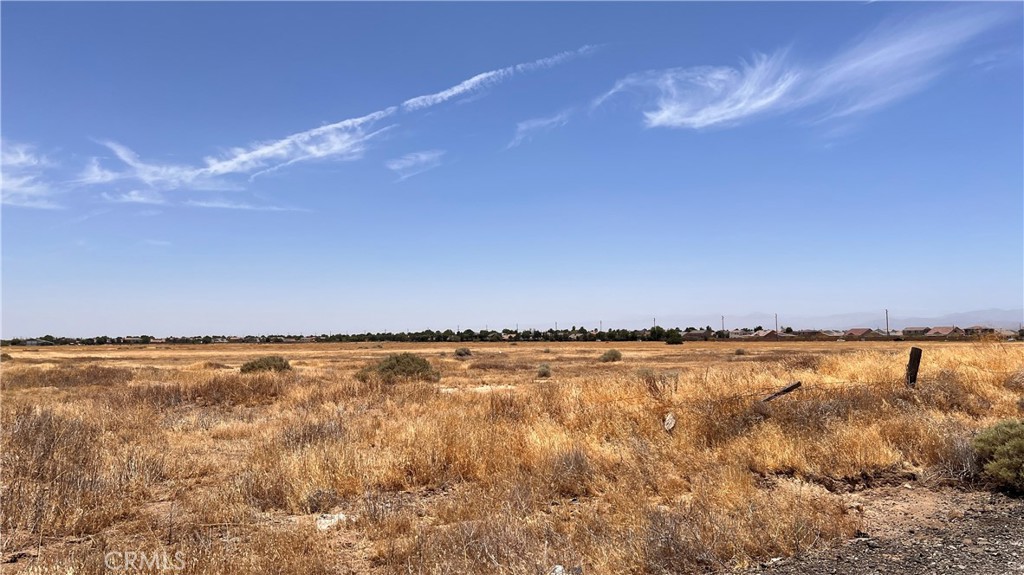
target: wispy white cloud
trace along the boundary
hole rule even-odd
[[[0,139],[0,200],[4,205],[40,209],[59,209],[64,206],[55,201],[56,188],[46,173],[50,168],[55,167],[55,163],[48,158],[36,152],[35,148],[29,144],[11,142],[5,139]]]
[[[566,125],[568,122],[571,114],[571,110],[565,110],[553,116],[530,119],[517,123],[516,130],[512,140],[506,147],[508,149],[518,146],[523,143],[532,139],[535,134],[551,130]]]
[[[451,99],[476,92],[490,87],[516,75],[549,68],[559,65],[577,57],[589,54],[595,51],[596,47],[587,45],[573,51],[566,51],[546,58],[481,73],[444,90],[431,94],[419,96],[407,100],[401,105],[405,111],[412,111],[437,105]]]
[[[218,155],[205,158],[202,165],[196,166],[146,161],[126,145],[112,141],[99,142],[111,151],[123,167],[115,169],[102,165],[100,158],[92,158],[73,183],[81,185],[100,185],[118,181],[137,181],[155,192],[184,189],[221,191],[244,188],[234,177],[245,176],[251,179],[297,163],[325,159],[348,161],[362,158],[372,140],[396,125],[381,125],[401,111],[412,112],[436,105],[456,97],[475,93],[515,75],[553,67],[593,51],[595,47],[585,46],[577,50],[564,52],[553,56],[480,74],[439,92],[409,99],[400,106],[393,106],[358,117],[343,120],[286,136],[282,138],[230,149]],[[412,163],[409,167],[393,169],[404,179],[439,165],[441,152],[429,151],[403,159]],[[143,195],[121,195],[107,200],[143,203]],[[256,208],[247,204],[232,204],[235,209]],[[223,208],[223,202],[206,202]]]
[[[737,124],[757,116],[789,112],[799,109],[807,110],[818,120],[837,118],[874,111],[921,91],[948,68],[950,57],[965,45],[1000,22],[997,12],[972,12],[950,11],[912,21],[886,23],[826,62],[816,65],[802,65],[794,61],[787,49],[769,55],[758,55],[738,67],[706,66],[651,71],[627,76],[592,103],[595,108],[618,94],[637,93],[648,99],[644,117],[646,126],[696,129]]]
[[[100,195],[109,202],[160,205],[167,203],[163,195],[156,191],[150,190],[132,190],[127,192],[118,194],[113,194],[105,192]]]
[[[213,200],[189,200],[184,203],[185,206],[202,208],[234,210],[257,211],[283,212],[288,211],[308,211],[303,209],[268,205],[257,205],[241,202],[235,202],[224,200],[215,199]]]
[[[389,160],[385,162],[385,167],[394,172],[399,176],[397,181],[402,181],[409,178],[440,166],[444,155],[446,151],[440,150],[426,150],[407,154],[403,156]]]

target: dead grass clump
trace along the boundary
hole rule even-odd
[[[549,573],[556,562],[574,565],[582,564],[582,554],[573,550],[571,542],[564,530],[552,518],[537,518],[528,522],[509,512],[498,512],[486,518],[459,522],[426,531],[413,538],[400,539],[389,545],[379,545],[376,562],[391,573]]]
[[[5,362],[12,361],[13,357],[9,354],[4,352],[5,353],[0,353],[0,362]]]
[[[841,500],[820,488],[794,480],[781,481],[769,489],[756,489],[749,474],[736,470],[727,470],[704,478],[695,486],[692,498],[675,508],[655,508],[648,511],[648,521],[643,537],[645,571],[652,573],[676,573],[747,566],[758,558],[800,554],[818,543],[851,536],[859,525],[859,519],[848,514]]]
[[[25,406],[4,414],[2,441],[3,450],[2,473],[3,495],[1,504],[4,530],[9,533],[16,530],[24,530],[34,534],[69,535],[94,532],[110,524],[131,507],[130,494],[122,490],[133,478],[131,474],[132,467],[145,466],[145,458],[139,457],[124,463],[128,468],[109,470],[102,446],[103,428],[90,422],[62,415],[49,408]]]
[[[797,390],[790,396],[785,396],[766,404],[757,402],[764,407],[765,414],[787,429],[796,429],[820,432],[827,430],[835,422],[844,420],[852,416],[879,415],[887,405],[885,396],[878,390],[864,386],[847,386],[820,390]]]
[[[921,404],[928,407],[944,412],[961,412],[977,417],[988,414],[992,405],[990,401],[965,380],[958,372],[948,369],[942,369],[936,377],[919,382],[916,391]]]
[[[227,364],[211,361],[204,361],[195,363],[188,366],[188,369],[201,371],[206,370],[218,370],[231,369]]]
[[[770,413],[770,407],[749,397],[725,396],[727,397],[702,397],[689,404],[689,411],[691,415],[693,439],[702,447],[709,448],[717,447],[748,431],[754,426],[768,417]]]
[[[132,386],[128,388],[128,401],[137,401],[157,407],[171,407],[186,404],[211,405],[261,405],[271,403],[283,395],[298,381],[297,376],[272,372],[260,372],[252,374],[215,374],[202,377],[196,381],[176,381],[151,383]]]
[[[1006,378],[1004,385],[1009,390],[1020,393],[1024,393],[1024,369],[1020,369],[1013,372]]]
[[[511,372],[526,370],[530,369],[531,364],[523,362],[515,362],[504,360],[488,359],[474,361],[469,367],[469,369],[477,370]]]
[[[267,432],[255,444],[245,462],[244,468],[235,481],[235,487],[246,501],[262,510],[281,509],[296,513],[314,513],[328,510],[339,502],[341,498],[358,492],[361,482],[357,475],[361,468],[357,464],[361,456],[352,444],[349,433],[335,412],[317,416],[305,415],[279,424],[276,430]]]
[[[529,411],[529,407],[526,401],[518,394],[509,392],[496,392],[488,394],[488,419],[491,421],[502,421],[521,422],[526,419]]]
[[[34,367],[20,367],[4,369],[3,386],[7,388],[32,388],[51,387],[64,388],[93,385],[100,386],[108,386],[129,383],[133,377],[133,371],[129,369],[109,367],[89,364],[75,367],[38,368]]]
[[[600,362],[616,362],[621,361],[622,357],[622,353],[616,349],[609,349],[600,356],[599,359]]]
[[[339,441],[345,438],[345,430],[340,419],[333,418],[321,419],[308,418],[292,424],[284,426],[279,435],[279,439],[286,449],[295,450],[311,445],[326,443],[332,441]]]
[[[678,391],[679,376],[678,372],[657,372],[653,369],[645,368],[637,371],[636,376],[645,390],[655,399],[662,399],[668,394],[672,392]]]
[[[591,491],[591,484],[595,475],[590,459],[585,451],[577,445],[566,450],[555,453],[550,459],[548,466],[551,487],[554,493],[561,497],[580,497],[589,495]]]

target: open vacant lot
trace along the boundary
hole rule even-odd
[[[188,573],[548,573],[557,565],[590,573],[674,573],[754,567],[771,558],[792,556],[893,527],[866,493],[879,486],[898,493],[973,488],[977,470],[970,438],[981,428],[1024,413],[1024,346],[1016,343],[925,343],[918,386],[910,390],[903,381],[910,343],[799,343],[709,342],[670,346],[654,343],[470,344],[468,354],[455,352],[465,344],[343,344],[5,348],[2,375],[2,555],[11,572],[102,573],[108,552],[180,557]],[[359,371],[400,351],[427,358],[436,375],[393,379]],[[267,355],[285,356],[293,369],[240,374],[243,363]],[[759,400],[797,380],[804,386],[767,404]],[[612,347],[622,352],[620,361],[599,360]]]

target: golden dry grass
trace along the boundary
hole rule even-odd
[[[13,349],[2,367],[1,551],[16,567],[41,572],[102,573],[104,551],[183,552],[189,572],[216,573],[547,573],[555,563],[595,573],[668,573],[741,567],[764,557],[793,554],[854,534],[861,518],[845,504],[842,493],[848,486],[910,472],[930,481],[968,481],[975,470],[969,439],[979,428],[1024,411],[1024,345],[1000,343],[926,344],[918,389],[908,390],[902,381],[909,343],[710,343],[675,346],[615,343],[623,361],[599,362],[610,344],[476,344],[467,359],[454,356],[456,345],[368,344],[245,346],[232,345]],[[402,350],[429,358],[441,381],[389,383],[354,376],[362,367]],[[294,368],[290,372],[239,374],[242,363],[269,354],[285,356]],[[765,405],[757,400],[797,379],[803,388]],[[324,531],[314,521],[323,513],[344,513],[346,519]],[[551,377],[536,377],[541,363],[551,365]],[[677,420],[670,433],[662,425],[668,412]]]

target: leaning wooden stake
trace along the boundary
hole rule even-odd
[[[917,347],[912,347],[910,351],[910,356],[906,372],[906,385],[910,388],[914,388],[916,384],[920,364],[922,355],[922,349]]]
[[[768,402],[777,398],[781,396],[789,393],[797,389],[801,386],[801,382],[798,381],[780,390],[761,400],[762,403]]]

